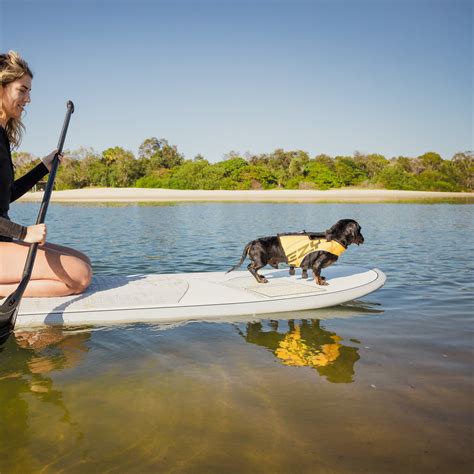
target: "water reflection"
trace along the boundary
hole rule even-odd
[[[48,327],[40,330],[30,331],[17,330],[6,344],[0,367],[0,438],[2,442],[2,465],[6,472],[15,472],[15,467],[19,463],[24,466],[28,466],[30,437],[35,432],[31,428],[35,403],[48,404],[50,409],[40,409],[46,418],[44,427],[47,431],[50,424],[60,422],[66,429],[75,431],[75,438],[79,439],[82,435],[73,420],[62,393],[54,384],[54,373],[75,367],[79,364],[88,351],[87,342],[90,337],[89,331],[81,332],[69,332],[59,328]],[[58,419],[51,418],[52,413],[58,413]]]
[[[293,320],[283,321],[270,320],[266,326],[261,322],[249,322],[244,331],[238,330],[247,342],[270,349],[276,357],[282,364],[295,367],[312,367],[322,376],[332,383],[350,383],[354,381],[354,365],[360,358],[357,347],[342,344],[342,338],[335,333],[322,328],[320,320],[303,320],[297,321]]]

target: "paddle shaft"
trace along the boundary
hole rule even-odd
[[[36,224],[41,224],[45,222],[46,215],[49,205],[50,200],[59,163],[58,155],[62,153],[71,115],[74,111],[74,106],[72,102],[68,100],[67,107],[67,111],[57,148],[58,150],[53,160],[47,183],[38,215]],[[28,280],[24,286],[26,286],[30,279],[39,243],[33,243],[30,247],[25,264],[21,285],[26,277]]]
[[[30,245],[23,272],[22,278],[16,290],[8,296],[0,308],[0,332],[5,331],[11,332],[13,330],[20,301],[31,277],[39,243],[34,243]],[[40,224],[44,223],[50,200],[53,188],[59,161],[58,155],[62,153],[71,115],[74,111],[74,104],[68,100],[66,116],[64,121],[57,148],[58,150],[53,160],[47,183],[38,215],[36,224]]]

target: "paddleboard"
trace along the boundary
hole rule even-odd
[[[264,284],[258,283],[248,271],[191,273],[134,275],[130,276],[95,276],[86,293],[64,297],[42,298],[22,298],[15,327],[47,325],[71,325],[160,321],[182,321],[225,318],[230,316],[280,313],[322,308],[338,305],[364,296],[378,289],[385,283],[386,277],[382,271],[352,266],[334,265],[324,271],[328,286],[316,285],[310,274],[308,279],[303,279],[299,270],[293,277],[289,275],[288,269],[261,271],[270,282]]]

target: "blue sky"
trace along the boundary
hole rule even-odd
[[[56,146],[68,98],[76,104],[66,143],[67,148],[91,147],[100,152],[111,146],[120,146],[137,154],[139,145],[148,137],[165,138],[189,159],[200,153],[211,162],[219,161],[228,151],[263,153],[279,148],[305,150],[312,156],[323,152],[332,156],[355,153],[382,153],[388,158],[395,156],[416,156],[434,150],[446,159],[459,151],[473,150],[472,44],[473,6],[471,0],[254,0],[134,1],[101,0],[37,1],[0,0],[0,50],[17,50],[28,61],[34,73],[32,101],[24,121],[28,130],[20,149],[41,156]]]

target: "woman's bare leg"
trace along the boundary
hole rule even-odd
[[[82,252],[75,249],[69,247],[51,243],[46,242],[42,247],[48,249],[50,249],[58,251],[65,254],[74,256],[82,260],[90,266],[91,266],[91,262],[88,256],[83,253]]]
[[[61,247],[69,252],[59,250],[60,246],[52,244],[47,244],[39,246],[30,282],[26,288],[24,296],[36,297],[62,296],[81,293],[89,286],[92,276],[91,266],[86,262],[90,261],[70,253],[81,253],[65,247]],[[0,296],[6,296],[15,290],[21,278],[25,261],[30,244],[15,242],[0,242]]]

